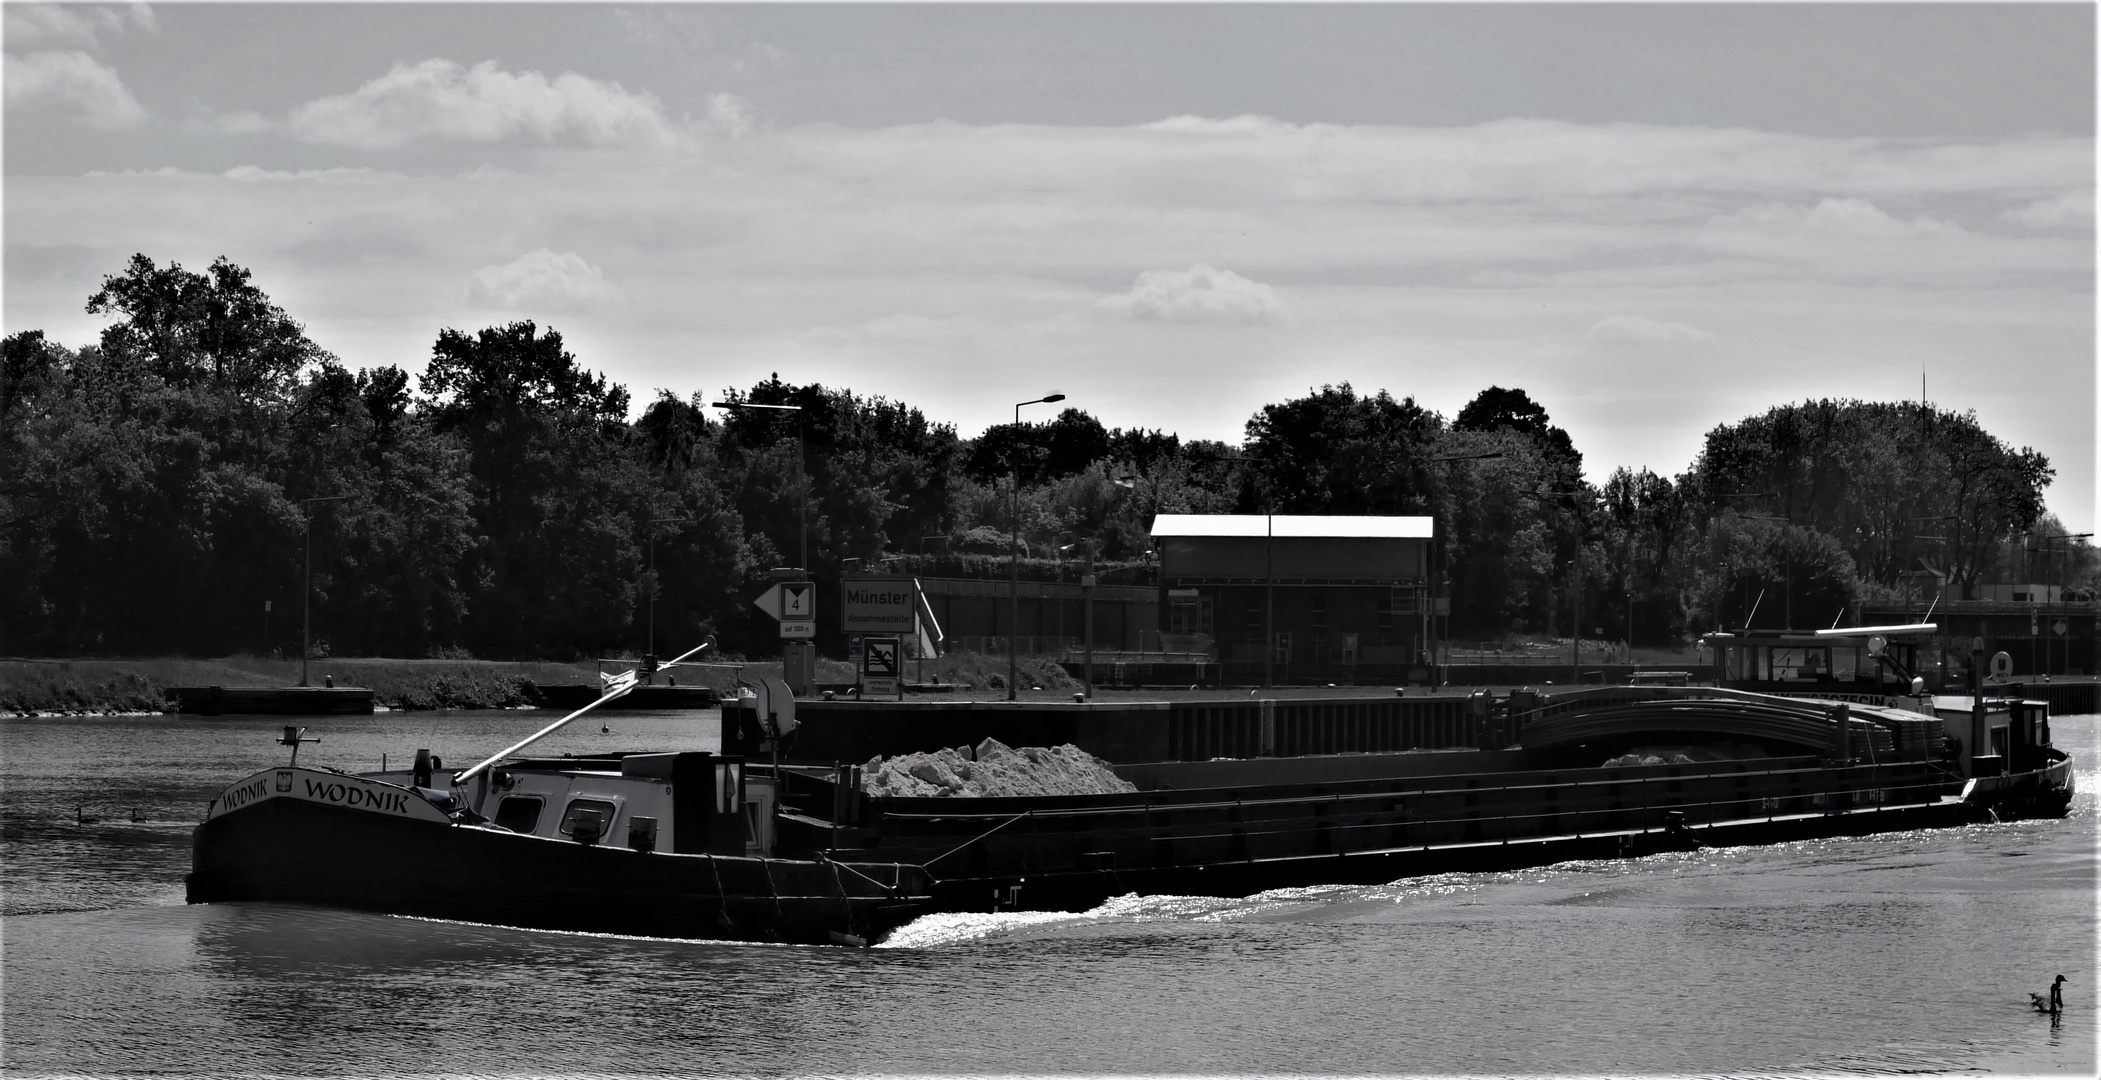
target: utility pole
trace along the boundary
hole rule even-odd
[[[1010,524],[1013,530],[1010,547],[1010,615],[1008,701],[1017,701],[1018,677],[1018,654],[1019,626],[1018,581],[1020,550],[1020,526],[1018,510],[1018,466],[1010,470]],[[1014,407],[1014,426],[1018,438],[1020,425],[1019,410],[1025,405],[1057,402],[1065,399],[1063,392],[1054,392],[1041,398],[1018,403]]]
[[[311,653],[310,634],[311,580],[311,533],[312,505],[321,502],[343,501],[350,496],[335,496],[309,498],[300,500],[305,507],[304,547],[304,564],[302,598],[302,646],[300,687],[310,686],[308,669]]]

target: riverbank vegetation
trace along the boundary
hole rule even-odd
[[[1184,440],[1163,431],[1107,429],[1081,408],[968,436],[900,401],[772,378],[748,388],[659,390],[641,405],[569,351],[558,331],[530,322],[436,333],[429,354],[355,372],[341,364],[239,267],[221,259],[200,273],[136,256],[86,302],[111,320],[98,341],[69,347],[29,330],[6,338],[0,392],[0,653],[29,656],[298,656],[306,602],[317,656],[581,661],[648,650],[676,654],[714,632],[731,651],[772,652],[776,628],[750,605],[772,569],[806,559],[820,581],[852,568],[976,576],[1000,574],[1018,542],[1026,577],[1070,580],[1090,552],[1105,583],[1150,583],[1149,523],[1157,512],[1435,515],[1458,640],[1566,633],[1573,591],[1590,633],[1640,645],[1669,645],[1719,623],[1831,622],[1847,604],[1894,596],[1919,572],[1955,581],[2030,580],[2093,588],[2096,555],[2042,510],[2052,467],[2040,454],[2003,445],[1969,416],[1914,403],[1805,401],[1716,428],[1683,474],[1622,469],[1593,486],[1571,437],[1523,390],[1490,386],[1449,419],[1407,397],[1330,385],[1254,410],[1239,444]],[[503,675],[461,674],[450,683],[424,675],[434,701],[504,699]],[[845,654],[835,626],[823,625],[820,650]],[[712,409],[715,399],[801,410]]]

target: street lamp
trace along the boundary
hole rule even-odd
[[[1010,525],[1013,531],[1010,546],[1010,615],[1008,701],[1017,701],[1018,663],[1017,649],[1019,624],[1018,583],[1020,548],[1020,527],[1018,509],[1018,467],[1010,467]],[[1018,403],[1014,407],[1014,425],[1018,428],[1020,424],[1020,410],[1023,406],[1041,403],[1054,403],[1066,399],[1062,392],[1054,392],[1043,397]]]
[[[2032,538],[2046,545],[2041,549],[2027,548],[2028,552],[2040,551],[2046,555],[2046,575],[2054,575],[2056,570],[2055,561],[2056,542],[2061,540],[2084,539],[2093,538],[2093,532],[2074,534],[2055,534]],[[2051,667],[2052,649],[2049,638],[2044,637],[2044,669]],[[2062,598],[2063,584],[2046,584],[2044,588],[2057,590],[2058,598]],[[2067,642],[2066,661],[2069,666],[2069,642]],[[2053,619],[2053,627],[2063,619]],[[2057,600],[2047,602],[2054,608]],[[2031,569],[2030,578],[2034,576]]]
[[[1263,688],[1268,689],[1274,686],[1274,663],[1278,650],[1274,624],[1274,601],[1276,577],[1274,569],[1274,532],[1273,483],[1265,489],[1264,505],[1272,508],[1265,512],[1265,558],[1264,637],[1261,647],[1263,659]],[[1206,456],[1190,455],[1188,460],[1211,462],[1248,462],[1271,466],[1276,464],[1275,460],[1265,456],[1243,454],[1234,456]],[[1223,680],[1223,661],[1221,661],[1221,680]]]
[[[800,540],[798,568],[807,574],[809,570],[807,524],[807,486],[804,461],[805,456],[803,410],[802,406],[765,404],[746,402],[713,402],[712,407],[721,409],[742,410],[765,410],[796,413],[798,449],[796,460],[797,468],[797,482],[799,497],[798,516]]]
[[[304,543],[304,571],[302,595],[302,650],[300,687],[308,687],[308,668],[310,656],[311,545],[311,506],[316,503],[347,500],[350,496],[335,496],[310,498],[299,500],[305,506]]]
[[[654,550],[655,530],[651,527],[648,538],[649,554],[649,581],[647,639],[645,654],[652,657],[656,655],[654,633],[654,600],[658,590],[658,582],[654,562]],[[649,526],[671,523],[691,523],[693,519],[685,518],[658,518],[647,521]]]
[[[1443,580],[1432,585],[1441,584],[1443,593],[1446,604],[1443,627],[1443,644],[1440,650],[1445,662],[1437,665],[1435,671],[1438,686],[1444,685],[1444,671],[1448,667],[1451,608],[1449,564],[1450,529],[1440,549],[1439,564]],[[1428,463],[1454,463],[1501,459],[1506,455],[1501,451],[1488,451],[1479,453],[1442,456],[1429,458]],[[1425,633],[1425,644],[1430,645],[1429,634]],[[1426,616],[1426,620],[1434,620],[1434,612]],[[1433,664],[1437,663],[1439,656],[1433,653]]]

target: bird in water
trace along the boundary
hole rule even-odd
[[[610,734],[611,729],[609,725],[602,725],[601,730],[601,734]]]
[[[2063,1010],[2061,984],[2067,980],[2060,973],[2045,993],[2030,992],[2033,1009],[2039,1013],[2058,1014]]]

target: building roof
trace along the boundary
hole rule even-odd
[[[1427,516],[1368,516],[1159,514],[1151,527],[1152,537],[1253,537],[1427,539],[1433,536],[1434,518]]]

